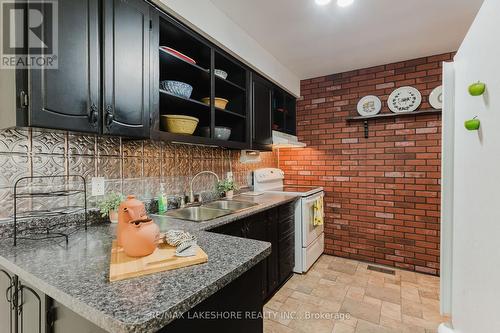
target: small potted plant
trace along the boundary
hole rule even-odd
[[[118,223],[118,214],[117,210],[120,205],[125,199],[123,195],[115,192],[111,192],[102,199],[98,204],[99,209],[102,217],[109,217],[111,223]]]
[[[234,192],[237,188],[237,187],[233,180],[228,179],[224,179],[226,180],[220,181],[217,185],[217,189],[220,194],[225,194],[225,197],[230,200],[233,198]]]

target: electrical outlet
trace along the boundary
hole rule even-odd
[[[229,180],[233,180],[233,173],[231,172],[227,172],[226,178]]]
[[[101,177],[93,177],[92,180],[92,196],[101,196],[105,194],[105,178]]]

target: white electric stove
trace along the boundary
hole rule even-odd
[[[307,272],[308,270],[321,255],[324,250],[324,226],[314,226],[313,222],[314,212],[314,204],[318,199],[323,200],[324,194],[322,187],[294,186],[283,184],[284,176],[284,172],[280,169],[268,168],[254,170],[253,180],[255,192],[286,194],[291,194],[301,197],[296,203],[295,210],[295,263],[294,272],[299,273]]]

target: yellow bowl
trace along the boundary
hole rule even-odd
[[[187,116],[181,115],[161,115],[161,123],[164,129],[171,133],[180,134],[185,134],[192,135],[196,129],[199,119],[194,117]]]
[[[215,105],[216,107],[221,109],[225,109],[227,105],[230,102],[226,99],[222,98],[217,98],[216,96],[215,101]],[[202,102],[208,105],[210,105],[210,97],[206,97],[200,100],[202,101]]]

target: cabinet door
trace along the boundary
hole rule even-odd
[[[43,69],[30,71],[31,82],[30,93],[30,126],[98,133],[99,129],[100,81],[99,58],[99,13],[98,0],[73,1],[69,0],[59,0],[58,5],[58,69]]]
[[[243,228],[241,226],[241,221],[235,221],[230,223],[210,230],[211,231],[217,233],[238,237],[243,237],[242,232]]]
[[[0,329],[0,333],[13,333],[14,318],[13,317],[14,313],[11,305],[12,293],[13,291],[11,287],[13,275],[9,272],[0,267]]]
[[[54,301],[54,304],[56,316],[55,320],[53,324],[52,333],[65,333],[69,332],[74,333],[105,333],[106,331],[98,327],[94,324],[72,311],[58,302]]]
[[[285,107],[287,112],[286,114],[285,129],[286,133],[293,135],[296,135],[296,98],[293,96],[289,94],[285,94]]]
[[[292,275],[295,262],[295,210],[295,203],[291,203],[279,207],[278,237],[278,252],[279,262],[278,269],[279,275],[278,280],[280,285],[286,281]]]
[[[150,6],[143,0],[110,0],[104,2],[104,78],[103,133],[139,138],[149,136],[149,124],[150,94],[149,90],[150,66]]]
[[[243,234],[245,238],[253,239],[263,241],[269,241],[267,235],[267,212],[263,212],[246,218],[242,224],[242,228],[244,229]],[[269,294],[268,273],[269,257],[260,262],[261,270],[261,278],[262,282],[261,289],[261,295],[263,301],[267,299]]]
[[[267,241],[272,243],[272,252],[268,258],[268,288],[269,296],[275,292],[279,285],[279,263],[280,259],[279,255],[278,236],[278,217],[277,209],[272,210],[268,211],[267,224]]]
[[[25,282],[21,280],[19,282],[19,302],[18,317],[19,333],[27,332],[38,333],[43,333],[47,332],[46,325],[46,299],[44,294]]]
[[[279,267],[278,266],[279,277],[278,279],[280,284],[284,283],[291,275],[293,271],[295,264],[295,241],[294,226],[295,222],[294,219],[294,215],[279,221],[279,241],[278,245]]]
[[[253,82],[253,134],[253,143],[260,145],[267,145],[272,144],[271,113],[271,94],[272,90],[269,82],[260,77],[254,75]]]

